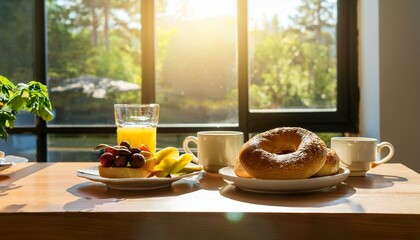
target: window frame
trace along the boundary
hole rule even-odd
[[[300,126],[316,132],[346,132],[357,133],[359,129],[358,111],[359,107],[358,66],[357,0],[338,0],[337,15],[337,111],[333,112],[324,111],[310,112],[251,112],[249,108],[248,77],[248,53],[247,0],[237,0],[238,16],[238,100],[238,124],[217,126],[208,124],[184,125],[159,124],[158,133],[188,133],[209,130],[232,130],[244,132],[245,140],[247,140],[250,134],[282,126]],[[155,99],[155,63],[154,0],[141,0],[142,30],[142,87],[143,91],[142,98],[142,103],[153,103]],[[37,138],[37,152],[36,157],[38,162],[47,161],[47,134],[115,134],[116,127],[107,125],[55,125],[49,126],[41,119],[37,119],[34,127],[16,127],[10,130],[11,134],[28,133],[35,134]],[[43,83],[47,84],[47,52],[46,15],[45,0],[35,0],[35,8],[34,31],[35,35],[34,78]]]
[[[247,119],[247,128],[252,132],[259,132],[280,126],[300,126],[318,132],[350,132],[354,133],[358,132],[358,119],[359,97],[358,83],[357,32],[357,1],[338,0],[337,12],[337,108],[335,112],[325,111],[309,112],[299,111],[293,112],[289,111],[285,112],[250,112],[247,104],[246,109],[248,114]],[[248,84],[244,84],[243,88],[248,88]],[[243,77],[247,79],[248,75]],[[238,3],[246,1],[238,1]]]

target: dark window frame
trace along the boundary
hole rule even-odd
[[[188,133],[206,130],[235,130],[244,132],[246,140],[250,134],[282,126],[300,126],[316,132],[358,132],[359,122],[358,118],[359,100],[358,77],[358,61],[357,0],[338,0],[337,27],[337,112],[269,112],[265,113],[249,111],[248,100],[248,65],[247,0],[238,0],[238,92],[239,122],[235,125],[222,126],[196,125],[192,126],[184,125],[159,125],[158,133]],[[154,41],[154,0],[141,0],[142,24],[143,28],[142,35],[142,68],[143,80],[142,87],[145,91],[142,95],[142,103],[153,103],[155,98]],[[10,130],[10,133],[31,133],[37,135],[37,162],[47,161],[47,134],[114,134],[116,127],[107,125],[60,125],[48,126],[45,121],[37,119],[35,127],[16,127]],[[35,14],[34,25],[35,41],[34,78],[43,83],[47,83],[47,45],[46,26],[46,12],[44,0],[35,0]]]

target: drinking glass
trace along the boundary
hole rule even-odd
[[[156,150],[156,138],[157,126],[159,119],[159,104],[115,104],[114,106],[115,122],[117,126],[117,143],[119,144],[123,141],[128,141],[132,147],[139,147],[143,144],[147,146],[154,154]]]

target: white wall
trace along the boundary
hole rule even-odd
[[[391,162],[400,162],[420,173],[420,0],[404,0],[400,1],[392,0],[360,0],[360,44],[361,116],[361,135],[376,137],[383,141],[390,141],[396,147],[396,154]]]
[[[359,77],[360,95],[360,131],[361,135],[380,139],[380,121],[379,102],[380,98],[379,93],[379,19],[378,0],[361,0],[359,10],[359,69],[360,73]]]

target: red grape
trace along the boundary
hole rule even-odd
[[[131,167],[135,168],[139,168],[143,167],[145,163],[145,159],[143,155],[139,153],[135,153],[131,156],[130,161],[130,163]]]
[[[137,147],[132,147],[131,149],[130,147],[130,152],[133,154],[137,153],[141,153],[141,150]]]
[[[129,157],[130,156],[124,155],[116,155],[114,161],[114,166],[117,167],[126,167],[128,163]]]
[[[109,152],[106,152],[101,155],[99,160],[100,160],[101,165],[104,167],[109,167],[113,166],[114,162],[114,156],[113,154]]]
[[[111,147],[106,147],[104,151],[112,154],[115,155],[117,150],[115,148]]]
[[[129,142],[124,140],[125,141],[121,141],[119,145],[122,146],[127,147],[125,148],[130,149],[130,145]]]

